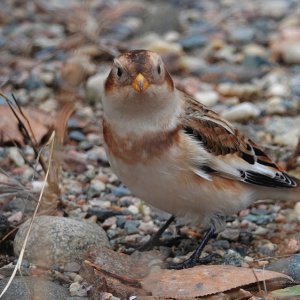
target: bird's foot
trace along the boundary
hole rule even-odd
[[[180,263],[172,263],[166,268],[171,269],[175,269],[177,270],[191,268],[197,265],[206,264],[211,263],[215,258],[219,256],[219,255],[213,253],[201,258],[192,256],[186,260]]]

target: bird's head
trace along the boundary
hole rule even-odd
[[[104,105],[104,110],[119,110],[120,113],[124,114],[128,113],[141,114],[142,112],[149,113],[162,110],[169,105],[173,98],[174,86],[173,80],[167,71],[161,57],[157,54],[153,52],[145,50],[135,50],[124,53],[114,60],[112,68],[105,82],[103,103]]]

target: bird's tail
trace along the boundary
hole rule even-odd
[[[297,186],[296,187],[284,188],[271,188],[263,187],[260,189],[258,194],[258,198],[262,200],[269,199],[276,200],[280,200],[292,202],[300,202],[300,180],[296,178],[291,178],[296,182]]]

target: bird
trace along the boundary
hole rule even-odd
[[[105,81],[102,100],[103,114],[103,143],[112,169],[123,183],[137,196],[153,206],[172,214],[167,225],[177,217],[183,218],[187,223],[201,223],[207,230],[203,239],[193,254],[185,262],[169,265],[173,269],[189,268],[201,263],[201,253],[208,240],[223,226],[225,217],[246,208],[255,201],[265,199],[299,201],[300,181],[290,176],[267,155],[258,145],[215,112],[176,87],[160,55],[148,50],[132,50],[123,53],[113,60],[112,68]]]

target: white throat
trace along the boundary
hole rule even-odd
[[[141,100],[132,98],[130,100],[117,103],[113,96],[109,95],[109,97],[104,96],[103,99],[104,119],[116,130],[124,135],[130,134],[141,135],[151,132],[158,132],[164,130],[168,130],[176,127],[178,118],[182,111],[182,104],[177,90],[175,89],[170,99],[170,94],[166,95],[166,99],[161,98],[157,99],[153,98],[159,93],[148,94],[148,98],[143,99],[143,104],[140,103]]]

